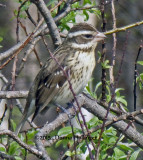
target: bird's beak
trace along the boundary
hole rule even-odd
[[[104,40],[106,37],[103,33],[99,32],[97,33],[95,39],[96,37],[97,42],[100,41]]]

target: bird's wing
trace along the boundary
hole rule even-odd
[[[56,95],[67,79],[62,70],[54,59],[50,58],[48,62],[46,64],[41,70],[37,76],[35,80],[34,87],[33,87],[35,91],[35,105],[36,107],[35,112],[32,119],[33,121],[39,111],[43,110],[51,101]],[[65,66],[64,61],[64,60],[66,57],[67,53],[65,54],[61,53],[58,53],[55,57],[58,62],[65,70],[67,73],[69,70],[69,68]],[[35,86],[35,83],[39,83],[37,84]]]

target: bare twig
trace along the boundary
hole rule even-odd
[[[106,70],[103,66],[102,68],[102,74],[101,78],[102,86],[102,94],[101,99],[104,103],[106,100]],[[101,8],[100,8],[102,20],[102,32],[105,32],[106,28],[106,24],[105,13],[105,1],[103,0],[99,1],[101,2]],[[106,122],[103,122],[103,126],[99,135],[99,137],[97,147],[97,151],[95,155],[95,158],[98,160],[100,150],[99,148],[101,140],[101,137],[104,130],[104,123]],[[104,63],[106,54],[105,41],[102,41],[102,48],[101,59],[101,63]]]
[[[34,26],[36,26],[36,23],[30,14],[28,9],[26,10],[25,11],[29,19]]]
[[[106,91],[106,69],[102,67],[102,74],[101,78],[102,84],[102,95],[101,99],[102,101],[106,101],[106,95],[105,97]],[[102,24],[102,32],[105,32],[106,28],[106,24],[105,13],[105,4],[104,0],[101,0],[101,7],[100,11],[101,9]],[[105,54],[106,50],[105,45],[105,41],[103,41],[102,44],[102,50],[101,59],[101,63],[104,63],[105,59]]]
[[[42,62],[41,62],[37,52],[34,46],[33,47],[33,51],[37,59],[40,66],[41,68],[42,66]],[[25,26],[20,22],[20,24],[24,31],[26,35],[27,37],[28,35],[27,30]],[[26,50],[26,52],[27,52],[27,51]]]
[[[134,97],[134,111],[136,111],[136,101],[137,97],[136,92],[137,78],[137,62],[140,54],[143,47],[143,45],[140,45],[139,50],[138,48],[138,53],[135,61],[135,65],[134,76],[134,91],[133,89]]]
[[[111,88],[113,91],[114,85],[114,69],[113,69],[115,65],[116,50],[117,41],[116,37],[116,33],[113,33],[113,47],[112,51],[113,49],[112,60],[111,65],[109,70],[110,76],[110,82]],[[111,0],[112,11],[113,23],[113,28],[115,31],[116,27],[116,22],[115,11],[114,0]]]
[[[7,109],[7,104],[5,104],[5,108],[2,116],[0,119],[0,126],[1,124],[2,123],[4,118],[6,114],[6,112],[8,108]]]
[[[125,43],[124,44],[122,56],[120,65],[118,73],[115,80],[115,87],[116,87],[119,80],[119,78],[121,74],[123,63],[124,58],[125,56],[127,45],[129,34],[131,32],[128,32],[126,36]]]
[[[34,35],[37,31],[38,29],[41,25],[42,21],[41,20],[34,30],[26,39],[23,43],[19,43],[21,44],[18,49],[16,49],[14,54],[5,62],[0,66],[0,70],[10,62],[14,57],[18,55],[21,51],[31,40],[34,36]]]
[[[104,33],[106,35],[107,35],[119,32],[126,31],[128,29],[138,26],[143,24],[143,21],[139,21],[141,22],[137,22],[126,26],[114,29],[111,30]]]
[[[17,43],[20,42],[19,35],[19,24],[20,22],[19,17],[21,9],[25,4],[28,0],[25,0],[20,6],[18,9],[17,18],[17,24],[16,31],[17,39]]]

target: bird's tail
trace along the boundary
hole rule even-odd
[[[24,125],[29,116],[30,116],[34,113],[35,107],[35,100],[33,100],[28,103],[26,105],[23,116],[21,120],[16,129],[15,134],[18,135],[18,134]]]

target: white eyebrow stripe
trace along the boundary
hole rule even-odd
[[[93,34],[93,31],[89,31],[83,30],[84,31],[79,31],[71,33],[68,34],[68,37],[71,38],[79,35],[86,34]]]

